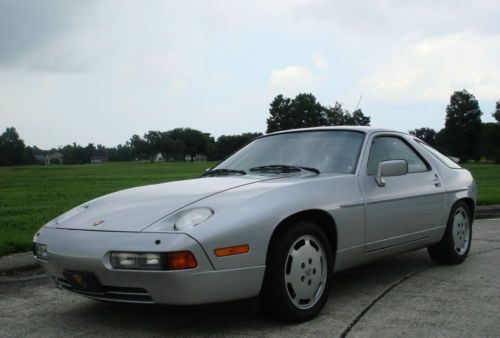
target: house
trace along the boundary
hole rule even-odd
[[[154,162],[158,162],[165,161],[165,159],[162,154],[162,152],[161,154],[160,152],[156,154],[153,159]]]
[[[106,162],[107,160],[107,158],[103,156],[91,156],[90,161],[90,163],[99,163]]]
[[[55,151],[57,152],[53,152],[47,155],[46,154],[46,159],[45,163],[46,165],[55,164],[63,164],[63,155],[59,152]]]

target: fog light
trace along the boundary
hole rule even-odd
[[[33,251],[35,258],[41,259],[43,260],[47,260],[48,255],[47,250],[47,245],[42,244],[38,243],[34,243],[33,247]]]
[[[128,269],[151,270],[160,270],[165,268],[164,259],[162,259],[162,254],[158,253],[144,253],[122,252],[113,252],[110,256],[110,262],[113,268],[120,269]]]

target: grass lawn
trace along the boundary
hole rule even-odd
[[[31,245],[32,238],[36,230],[48,221],[65,211],[77,205],[94,198],[108,193],[127,188],[136,186],[197,177],[206,169],[215,163],[200,162],[190,163],[141,163],[113,163],[91,164],[71,166],[34,166],[0,167],[0,255],[29,250]],[[471,171],[476,179],[479,189],[479,204],[500,204],[500,165],[488,164],[468,164],[464,166]]]
[[[64,166],[32,166],[0,167],[0,255],[29,250],[31,246],[32,237],[37,229],[50,220],[67,210],[79,204],[102,195],[126,188],[169,181],[191,178],[200,176],[206,168],[211,167],[215,163],[205,162],[183,163],[161,163],[136,162],[132,163],[107,163]]]
[[[476,181],[478,188],[478,204],[486,205],[491,204],[500,204],[500,165],[496,164],[476,163],[468,163],[463,166],[470,171],[473,175]]]

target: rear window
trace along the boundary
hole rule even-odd
[[[462,169],[462,167],[453,161],[448,157],[442,154],[438,151],[422,141],[417,139],[417,142],[420,144],[433,155],[441,162],[448,167],[454,169]]]

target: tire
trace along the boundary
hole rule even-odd
[[[466,258],[470,249],[472,237],[472,222],[471,212],[467,204],[463,201],[458,201],[453,206],[450,213],[445,234],[440,242],[427,248],[430,256],[434,261],[440,264],[450,264],[450,265],[462,263]]]
[[[334,258],[330,244],[325,234],[317,224],[310,221],[300,221],[284,228],[273,237],[273,241],[270,246],[261,297],[261,308],[264,313],[276,319],[292,322],[303,322],[311,319],[319,313],[327,301],[332,281]]]

